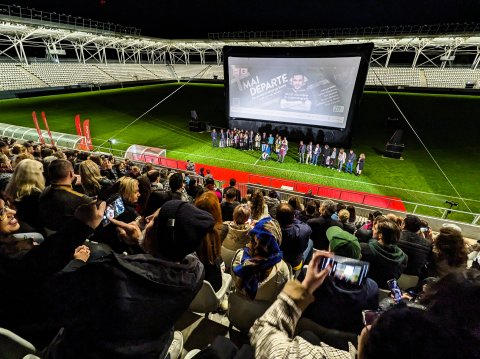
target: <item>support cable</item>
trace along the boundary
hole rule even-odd
[[[201,75],[208,70],[211,66],[212,65],[209,65],[203,69],[194,76],[189,79],[189,80],[173,91],[164,98],[158,102],[130,123],[115,133],[107,140],[106,140],[99,145],[94,147],[99,148],[101,148],[102,147],[113,138],[117,136],[122,133],[146,115],[165,101],[170,97],[189,83]]]
[[[390,93],[386,87],[383,82],[375,71],[373,67],[370,67],[374,74],[377,79],[380,83],[386,93],[403,118],[415,135],[430,157],[435,164],[438,168],[449,184],[453,189],[459,198],[467,208],[469,212],[473,213],[473,212],[468,205],[464,199],[450,180],[439,164],[425,144],[422,140],[419,135],[414,128]]]

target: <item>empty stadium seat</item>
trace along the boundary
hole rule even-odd
[[[217,310],[223,297],[224,297],[231,285],[232,279],[231,275],[223,272],[222,277],[222,286],[218,292],[214,291],[211,285],[208,281],[204,281],[202,287],[195,297],[190,305],[189,309],[193,312],[200,313],[205,313],[205,317],[208,317],[209,313],[213,312]]]

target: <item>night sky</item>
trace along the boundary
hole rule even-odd
[[[356,0],[275,0],[206,0],[202,1],[182,0],[131,1],[119,0],[66,0],[16,1],[0,0],[4,4],[14,4],[49,11],[141,28],[142,35],[166,38],[207,38],[208,32],[223,32],[261,30],[278,30],[391,25],[412,24],[421,25],[454,22],[480,22],[480,0]]]

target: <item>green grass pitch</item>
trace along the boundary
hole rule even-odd
[[[459,202],[458,210],[480,213],[479,183],[480,179],[480,98],[473,96],[447,95],[392,94],[398,105],[466,204],[458,196],[450,184],[398,113],[393,103],[385,93],[365,92],[353,125],[353,147],[357,154],[363,152],[367,155],[364,173],[360,178],[328,169],[298,164],[296,156],[296,144],[291,143],[285,164],[280,165],[273,161],[258,161],[260,152],[211,148],[210,133],[190,133],[187,127],[191,108],[195,109],[201,120],[209,122],[213,125],[227,127],[223,85],[201,84],[188,84],[179,89],[183,85],[174,83],[133,88],[0,101],[0,122],[33,127],[31,111],[45,111],[51,131],[75,133],[74,116],[79,113],[82,119],[91,119],[91,132],[95,146],[102,145],[108,149],[107,139],[113,138],[118,142],[113,145],[114,150],[124,150],[131,144],[141,144],[166,148],[168,158],[189,159],[207,164],[272,176],[397,197],[405,201],[444,207],[447,199]],[[404,139],[406,147],[402,161],[381,157],[381,151],[393,132],[385,126],[387,116],[398,116],[406,129]],[[473,216],[453,215],[448,218],[471,221]],[[419,213],[439,215],[438,211],[422,209]],[[159,105],[139,119],[141,115],[160,101]],[[413,206],[407,204],[407,210],[413,210]]]

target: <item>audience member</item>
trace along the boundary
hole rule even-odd
[[[222,220],[225,221],[232,221],[233,219],[233,214],[235,207],[239,205],[239,203],[236,199],[236,189],[232,187],[230,187],[226,192],[224,195],[224,200],[220,203],[221,208]]]
[[[374,238],[367,243],[361,243],[362,259],[370,263],[369,273],[368,276],[377,282],[379,288],[388,289],[387,281],[393,278],[398,279],[407,266],[408,257],[397,245],[401,235],[401,231],[398,225],[389,219],[383,218],[375,223],[373,231]]]
[[[151,170],[147,172],[146,175],[150,183],[152,191],[157,191],[162,190],[164,189],[162,184],[160,182],[160,172],[157,170]]]
[[[357,230],[355,234],[361,243],[367,243],[373,238],[374,238],[373,232],[373,228],[375,221],[376,218],[381,217],[383,220],[383,214],[379,211],[375,211],[368,214],[368,221]]]
[[[224,227],[222,231],[221,237],[222,241],[222,246],[232,251],[235,251],[239,249],[243,248],[247,245],[250,240],[250,235],[249,233],[252,228],[250,221],[251,210],[249,204],[242,204],[235,207],[233,214],[233,221],[224,221]]]
[[[72,189],[72,182],[74,178],[73,166],[68,160],[58,159],[51,162],[48,168],[48,173],[51,184],[45,188],[39,198],[39,206],[41,210],[39,214],[42,223],[48,235],[58,230],[72,217],[75,210],[80,204],[87,204],[91,202],[91,198],[87,196],[77,192]]]
[[[266,205],[267,205],[269,215],[273,218],[277,217],[276,216],[276,212],[277,208],[280,203],[280,201],[278,198],[278,193],[273,189],[271,189],[268,194],[267,196],[264,196],[264,200]]]
[[[327,240],[326,233],[327,229],[333,226],[337,226],[343,228],[342,223],[331,218],[332,214],[335,212],[336,206],[334,202],[330,200],[326,200],[322,202],[320,209],[320,216],[316,218],[313,218],[307,221],[307,223],[312,229],[311,239],[313,240],[314,248],[321,250],[327,250],[329,245],[328,238]]]
[[[184,183],[182,174],[178,173],[174,173],[170,175],[169,180],[169,188],[173,199],[176,199],[181,200],[187,202],[193,201],[189,198],[187,193],[184,188]]]
[[[294,215],[297,220],[300,217],[301,213],[304,209],[299,197],[297,196],[291,196],[288,200],[288,204],[292,207],[294,211]]]
[[[43,233],[44,231],[40,218],[39,197],[45,187],[45,180],[43,174],[43,167],[42,163],[35,160],[26,159],[19,163],[15,169],[11,179],[5,191],[7,195],[13,203],[16,209],[16,217],[21,221],[29,225],[33,231]]]
[[[351,284],[338,280],[331,276],[328,276],[323,285],[313,293],[315,299],[305,312],[304,316],[327,328],[359,334],[363,328],[362,319],[362,310],[376,310],[378,307],[378,286],[374,280],[367,278],[359,285]],[[334,226],[327,229],[327,237],[330,243],[329,250],[337,255],[357,260],[361,258],[361,248],[357,238],[348,232],[338,227]]]
[[[442,323],[444,330],[454,329],[454,333],[449,338],[455,338],[455,343],[454,348],[459,350],[464,349],[468,351],[460,358],[478,357],[478,349],[480,342],[480,313],[478,310],[478,299],[480,296],[480,271],[476,269],[470,269],[466,270],[451,272],[443,277],[438,281],[428,286],[425,294],[422,299],[422,303],[426,306],[431,315],[437,317]]]
[[[314,300],[313,294],[322,284],[328,274],[328,267],[321,272],[319,268],[323,256],[332,256],[327,252],[316,252],[313,256],[305,277],[302,283],[295,281],[289,281],[274,303],[270,307],[254,324],[250,331],[250,343],[255,348],[255,358],[303,358],[350,359],[354,357],[355,349],[352,344],[350,353],[337,349],[319,341],[317,345],[312,344],[300,336],[293,336],[298,321],[302,313]]]
[[[426,264],[432,252],[432,243],[419,234],[421,226],[421,220],[417,216],[408,214],[404,220],[400,240],[397,244],[408,257],[408,265],[404,272],[407,274],[420,276],[425,275],[426,268]]]
[[[38,348],[42,348],[51,341],[61,326],[53,312],[54,306],[51,301],[57,296],[57,287],[49,288],[54,274],[62,270],[74,257],[77,248],[93,233],[93,229],[98,226],[105,210],[105,204],[84,206],[79,206],[61,229],[46,240],[37,233],[18,234],[20,226],[15,217],[15,211],[9,207],[4,198],[0,198],[0,284],[2,291],[0,298],[0,327],[9,329],[33,343]],[[78,299],[82,301],[83,293]]]
[[[220,207],[217,196],[211,191],[207,191],[195,200],[195,206],[209,213],[213,216],[215,223],[214,227],[209,230],[203,237],[201,246],[197,250],[197,255],[205,268],[205,278],[212,286],[215,291],[218,291],[222,285],[222,273],[224,272],[225,266],[221,257],[221,246],[220,233],[222,230],[222,219]]]
[[[299,220],[305,223],[309,220],[318,216],[317,208],[315,203],[313,200],[309,200],[304,207],[304,209],[300,215]]]
[[[460,232],[452,228],[444,227],[440,229],[439,234],[434,238],[433,247],[433,255],[428,264],[428,276],[442,277],[452,272],[460,272],[466,269],[467,263],[467,255],[464,240]]]
[[[8,156],[4,154],[0,154],[0,191],[4,191],[8,184],[12,176],[13,170],[12,166],[11,165],[11,161]]]
[[[215,182],[213,178],[211,177],[205,177],[205,189],[212,192],[216,195],[217,198],[219,203],[222,201],[222,194],[215,186]]]
[[[249,203],[251,207],[251,219],[255,221],[261,220],[261,219],[269,216],[268,209],[267,205],[266,205],[262,191],[257,189],[253,193],[250,199]]]
[[[111,180],[101,175],[100,170],[97,164],[90,160],[87,160],[80,163],[79,168],[79,172],[81,180],[81,184],[85,194],[91,197],[99,196],[102,198],[106,197],[101,195],[104,194],[110,189],[113,184]]]
[[[59,358],[164,358],[172,340],[174,324],[187,309],[202,285],[204,276],[203,266],[196,256],[190,255],[199,248],[205,235],[215,225],[211,215],[186,202],[173,200],[164,204],[148,223],[143,237],[138,225],[112,220],[118,227],[120,232],[131,241],[140,241],[146,253],[127,256],[113,253],[100,261],[88,264],[71,273],[63,273],[55,284],[58,289],[56,297],[64,318],[63,329],[44,353],[44,359]]]
[[[343,227],[343,229],[350,233],[350,234],[354,234],[356,230],[356,228],[354,224],[350,222],[349,223],[350,212],[346,209],[341,209],[338,213],[338,218],[341,223],[342,223]]]
[[[238,250],[232,265],[233,269],[232,274],[237,290],[251,299],[273,302],[284,285],[292,276],[287,264],[282,259],[283,255],[279,246],[282,240],[282,234],[278,222],[270,217],[266,217],[257,222],[254,227],[250,232],[251,240],[243,250]]]
[[[313,249],[313,242],[310,238],[312,231],[308,225],[294,218],[294,210],[290,204],[283,203],[278,206],[276,218],[280,226],[282,233],[282,242],[280,248],[283,253],[283,257],[284,261],[291,265],[292,269],[295,271],[301,269],[303,265],[310,256]]]
[[[223,191],[223,197],[225,197],[227,192],[230,188],[233,188],[235,191],[235,200],[238,202],[242,201],[241,200],[241,195],[240,191],[236,188],[236,180],[235,178],[231,178],[229,182],[229,186],[224,188]]]

